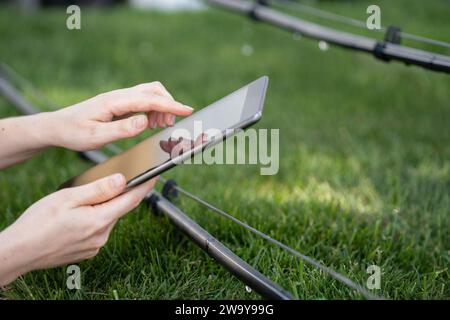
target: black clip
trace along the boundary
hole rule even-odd
[[[77,154],[81,159],[85,161],[89,161],[89,158],[83,153],[85,152],[77,152]]]
[[[178,193],[176,189],[177,184],[174,179],[170,179],[165,182],[161,192],[162,196],[170,201],[173,201],[178,195]],[[160,213],[158,209],[157,203],[160,199],[156,194],[152,193],[151,196],[146,198],[145,201],[155,215],[157,215]]]
[[[376,58],[387,62],[388,61],[390,60],[384,52],[385,48],[385,43],[383,42],[377,42],[373,52],[373,54]]]
[[[178,195],[178,193],[176,189],[177,184],[174,179],[170,179],[166,181],[162,189],[162,195],[167,199],[172,202]]]
[[[145,199],[146,204],[150,207],[153,213],[153,214],[158,215],[159,213],[159,211],[157,205],[158,200],[159,202],[159,198],[156,194],[152,193],[151,196]]]
[[[386,31],[385,38],[384,37],[385,42],[396,44],[400,44],[401,42],[401,30],[399,27],[393,26],[389,26]]]
[[[250,18],[256,21],[258,21],[260,20],[257,15],[256,12],[257,9],[261,6],[267,6],[269,5],[268,0],[256,0],[253,6],[250,10],[248,14]]]
[[[400,44],[401,40],[401,30],[399,27],[393,26],[389,26],[386,31],[385,37],[383,42],[377,42],[373,52],[374,56],[379,59],[385,61],[389,61],[391,60],[384,52],[387,43],[398,44]]]

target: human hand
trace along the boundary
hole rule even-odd
[[[18,220],[0,234],[0,287],[10,283],[19,276],[32,270],[48,268],[84,260],[95,256],[106,243],[113,227],[119,218],[137,206],[153,187],[157,178],[151,180],[124,193],[126,183],[125,178],[122,174],[115,174],[88,184],[73,188],[63,189],[47,196],[34,204],[23,213]]]
[[[83,151],[96,149],[114,141],[135,136],[141,133],[147,128],[172,126],[175,121],[175,116],[186,116],[191,114],[193,109],[174,100],[170,93],[158,82],[152,82],[138,85],[130,88],[116,90],[98,95],[92,98],[72,106],[48,114],[49,120],[51,145],[63,147],[78,151]],[[144,114],[128,116],[138,112]],[[122,118],[114,120],[117,116]]]
[[[193,109],[175,101],[160,82],[153,82],[101,94],[78,104],[52,112],[39,113],[34,115],[3,119],[0,119],[0,169],[18,163],[47,148],[53,146],[63,147],[79,151],[84,151],[97,149],[108,143],[125,138],[136,136],[148,128],[171,126],[175,121],[175,116],[186,116],[191,114]],[[131,115],[134,113],[144,113],[139,115]]]

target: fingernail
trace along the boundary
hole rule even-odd
[[[184,106],[184,107],[192,111],[193,110],[195,109],[189,106],[185,105]]]
[[[123,175],[119,173],[112,176],[111,181],[112,187],[116,189],[119,188],[122,184],[124,179]]]
[[[138,116],[133,120],[134,122],[134,127],[137,129],[141,129],[146,126],[146,117],[144,116]]]

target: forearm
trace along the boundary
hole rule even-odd
[[[51,121],[51,113],[42,113],[34,115],[10,118],[0,120],[0,169],[20,162],[25,160],[44,149],[52,145],[52,133],[55,124]]]
[[[19,236],[15,236],[13,229],[10,227],[0,233],[0,289],[12,282],[17,278],[28,271],[27,266],[30,265],[27,259],[31,256],[26,247],[21,241],[22,241]]]

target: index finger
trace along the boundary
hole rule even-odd
[[[167,97],[155,94],[140,92],[121,92],[109,103],[105,104],[109,106],[109,111],[115,116],[120,116],[135,112],[143,112],[147,113],[151,111],[156,111],[164,113],[170,113],[174,115],[185,116],[189,115],[193,112],[193,108],[171,99]]]

